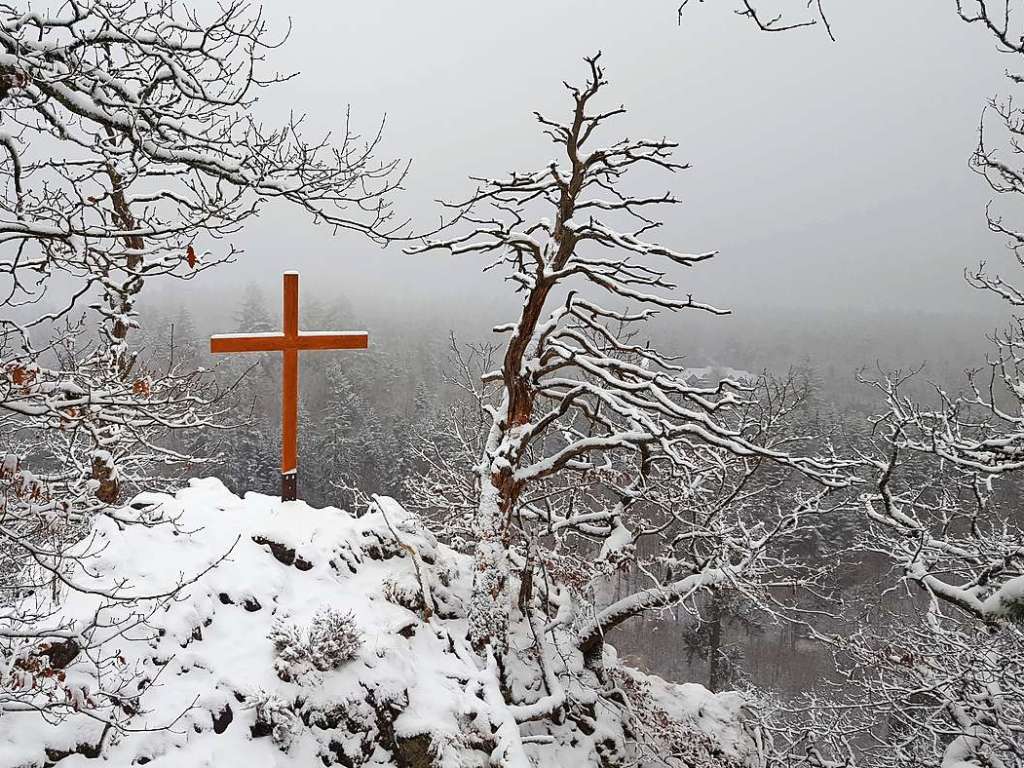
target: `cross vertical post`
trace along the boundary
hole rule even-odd
[[[281,494],[282,500],[295,500],[297,496],[297,432],[298,410],[298,349],[286,347],[283,351],[282,389],[282,439]],[[286,344],[298,340],[298,273],[288,272],[283,275],[283,330]]]
[[[285,501],[297,499],[297,472],[298,387],[299,383],[298,352],[304,350],[367,349],[369,336],[364,332],[305,332],[299,330],[298,293],[298,272],[286,272],[283,277],[283,332],[263,334],[224,334],[211,337],[210,348],[212,353],[279,351],[283,353],[282,382],[282,417],[281,498]]]

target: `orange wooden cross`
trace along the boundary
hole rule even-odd
[[[263,334],[227,334],[211,336],[210,347],[212,353],[281,351],[283,355],[282,410],[282,460],[281,464],[282,482],[282,500],[295,500],[297,496],[297,431],[298,409],[298,352],[304,350],[367,349],[369,336],[364,332],[301,332],[298,327],[298,272],[285,272],[283,278],[283,332]]]

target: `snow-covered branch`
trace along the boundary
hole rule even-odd
[[[625,108],[597,106],[606,84],[599,55],[586,59],[588,78],[581,86],[567,85],[571,110],[565,120],[535,115],[559,154],[545,166],[500,178],[478,177],[478,190],[465,201],[446,205],[454,215],[449,227],[408,250],[421,254],[437,251],[481,255],[490,269],[501,267],[523,301],[517,319],[494,330],[504,336],[501,359],[463,386],[473,395],[442,431],[444,445],[458,452],[473,473],[453,471],[453,461],[437,458],[438,435],[433,434],[422,452],[431,469],[425,482],[415,483],[417,504],[434,511],[449,532],[475,547],[478,581],[469,629],[475,648],[503,650],[510,620],[530,622],[533,611],[555,609],[558,584],[571,583],[577,611],[593,611],[591,589],[616,568],[643,569],[648,585],[581,623],[577,643],[591,654],[605,632],[635,614],[691,600],[722,585],[756,594],[758,579],[799,582],[777,546],[805,524],[821,500],[821,488],[846,486],[853,463],[799,449],[810,444],[790,423],[803,397],[796,381],[773,382],[765,378],[703,380],[643,339],[644,324],[660,313],[725,312],[678,289],[687,271],[714,257],[714,251],[673,249],[650,238],[658,226],[655,210],[678,203],[670,192],[647,194],[626,191],[632,170],[647,169],[673,173],[686,168],[672,157],[677,144],[667,140],[621,139],[598,143],[610,123],[624,115]],[[777,489],[784,475],[801,498],[781,501],[775,525],[756,511],[755,490]],[[655,555],[638,557],[637,542],[655,541]]]

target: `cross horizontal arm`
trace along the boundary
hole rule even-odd
[[[210,340],[210,353],[280,351],[284,350],[286,339],[282,332],[259,335],[233,334],[213,335]]]
[[[364,332],[314,332],[300,332],[294,348],[301,350],[361,349],[368,349],[368,334]]]
[[[224,334],[212,336],[210,340],[210,353],[251,352],[260,352],[294,350],[366,349],[368,345],[368,334],[364,332],[300,332],[298,336],[288,336],[280,332],[255,335],[249,334]]]

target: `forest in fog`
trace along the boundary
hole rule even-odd
[[[329,352],[305,356],[301,363],[301,456],[313,458],[302,466],[303,495],[311,504],[363,509],[374,492],[420,503],[424,515],[441,514],[420,487],[439,432],[451,411],[467,407],[461,356],[490,342],[493,307],[469,303],[445,311],[400,313],[318,286],[305,290],[300,324],[305,328],[374,329],[366,352]],[[884,396],[868,382],[899,364],[916,373],[908,389],[925,401],[937,399],[936,390],[962,387],[966,371],[985,367],[992,355],[977,339],[996,333],[1007,319],[996,312],[985,315],[865,312],[815,313],[811,324],[803,311],[761,310],[756,317],[698,318],[653,328],[654,343],[688,349],[684,363],[711,382],[741,370],[756,376],[795,374],[810,387],[801,411],[816,433],[828,432],[848,447],[864,439],[871,417],[885,409]],[[280,361],[275,353],[225,359],[209,354],[206,338],[215,333],[267,332],[281,327],[279,290],[263,290],[254,282],[213,301],[190,295],[188,304],[156,303],[144,317],[146,365],[158,369],[175,363],[209,369],[215,388],[222,390],[225,430],[202,435],[203,448],[188,451],[215,457],[211,464],[188,467],[186,476],[218,475],[235,492],[275,493],[278,481],[275,470],[280,448]],[[618,643],[640,667],[673,680],[699,680],[714,691],[749,684],[796,693],[822,685],[840,685],[826,648],[812,641],[798,625],[778,623],[740,600],[727,599],[691,612],[681,607],[630,622]],[[841,509],[804,542],[803,555],[813,562],[845,553],[827,600],[877,601],[912,607],[913,595],[893,592],[883,577],[889,567],[884,559],[848,554],[857,534],[858,515]],[[637,579],[636,572],[616,575],[600,586],[610,600],[622,579]]]

